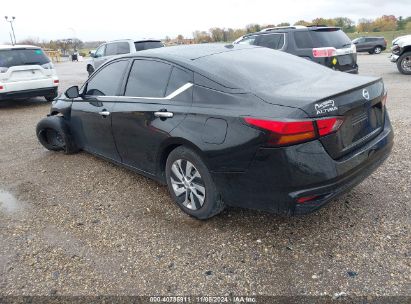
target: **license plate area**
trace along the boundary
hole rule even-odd
[[[25,80],[35,79],[44,78],[44,75],[40,72],[42,71],[32,69],[32,70],[17,71],[13,71],[9,79],[10,81]]]
[[[352,65],[353,63],[353,59],[351,54],[349,54],[345,55],[337,56],[337,58],[339,65]]]
[[[333,159],[337,159],[363,145],[374,138],[383,130],[384,120],[384,109],[380,101],[372,106],[369,103],[362,105],[344,113],[344,122],[337,132],[320,139],[327,151]]]

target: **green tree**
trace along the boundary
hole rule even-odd
[[[194,41],[197,43],[204,43],[211,42],[212,40],[211,36],[205,31],[195,31],[193,34]]]
[[[397,28],[397,19],[395,16],[391,15],[383,15],[383,16],[376,19],[374,21],[372,24],[373,31],[377,32],[386,31],[395,31]]]
[[[286,22],[281,22],[283,23],[280,23],[276,26],[280,27],[285,26],[290,26],[290,23]]]
[[[342,28],[343,31],[346,32],[355,32],[356,28],[355,26],[355,22],[349,18],[345,17],[336,17],[338,18],[334,18],[335,26]]]
[[[360,19],[357,25],[357,31],[360,32],[371,32],[373,28],[373,20],[371,19],[367,19],[364,18]]]
[[[307,21],[303,20],[300,20],[296,22],[295,21],[294,25],[298,25],[307,26],[311,25],[311,23]]]
[[[261,26],[258,24],[250,24],[246,26],[246,32],[248,33],[259,32],[261,30]]]
[[[399,16],[397,22],[397,30],[404,30],[405,28],[405,26],[407,23],[403,18],[402,16]]]
[[[224,35],[224,30],[220,28],[216,27],[212,28],[209,31],[211,35],[212,41],[216,42],[223,41],[224,41],[225,33]]]

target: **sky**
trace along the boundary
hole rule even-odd
[[[212,27],[237,28],[243,28],[248,24],[254,23],[263,24],[277,24],[283,22],[293,23],[302,19],[309,21],[317,17],[331,18],[342,16],[351,18],[356,22],[361,18],[375,18],[382,15],[411,16],[411,0],[289,0],[285,1],[261,0],[210,0],[206,1],[184,0],[117,0],[113,1],[103,0],[62,1],[44,0],[37,1],[29,0],[3,0],[1,4],[0,23],[0,43],[10,41],[10,25],[3,16],[16,16],[14,27],[17,40],[30,37],[49,40],[75,37],[85,41],[108,40],[129,38],[133,39],[175,37],[180,34],[187,38],[192,36],[194,30],[207,30]]]

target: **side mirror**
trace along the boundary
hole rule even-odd
[[[78,98],[80,96],[79,91],[79,90],[78,86],[73,86],[69,88],[65,91],[65,95],[69,98],[71,99]]]

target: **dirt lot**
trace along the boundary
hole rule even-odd
[[[34,132],[36,123],[47,114],[50,105],[40,99],[0,103],[0,295],[94,295],[98,294],[147,295],[161,294],[194,295],[262,294],[267,295],[332,295],[341,291],[351,295],[395,295],[410,296],[410,265],[411,105],[411,77],[399,74],[395,66],[383,55],[359,55],[360,74],[383,76],[389,92],[388,106],[396,136],[393,153],[383,166],[369,178],[350,192],[316,213],[302,217],[287,218],[261,212],[230,208],[211,220],[200,221],[189,218],[172,203],[166,188],[150,180],[85,153],[67,155],[47,151],[38,143]],[[62,89],[74,84],[79,84],[86,78],[85,63],[67,63],[57,64]]]

